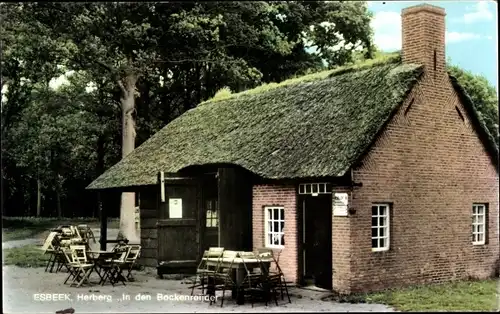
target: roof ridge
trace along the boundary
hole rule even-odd
[[[348,73],[366,70],[377,67],[393,65],[401,65],[401,58],[400,54],[391,54],[375,59],[368,59],[361,62],[347,65],[335,68],[311,73],[291,78],[278,83],[274,82],[266,83],[260,85],[254,88],[242,91],[234,94],[226,87],[221,89],[221,94],[218,98],[216,93],[212,98],[202,102],[198,105],[203,105],[211,103],[215,103],[220,101],[225,100],[263,93],[277,88],[304,83],[307,83],[331,78]]]

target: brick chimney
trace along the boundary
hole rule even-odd
[[[445,41],[445,10],[439,7],[427,4],[416,5],[402,10],[402,59],[403,63],[408,63],[421,64],[425,66],[425,72],[429,74],[434,78],[438,75],[446,72]]]

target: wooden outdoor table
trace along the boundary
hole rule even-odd
[[[237,302],[239,304],[244,304],[242,299],[243,295],[239,293],[243,282],[245,278],[245,271],[246,273],[245,263],[248,269],[260,268],[262,266],[268,270],[273,259],[269,258],[262,259],[252,258],[242,258],[239,257],[235,258],[203,258],[207,266],[218,266],[222,268],[227,268],[231,267],[235,271],[233,274],[236,287],[236,292],[234,289],[232,292],[232,297],[238,299]]]

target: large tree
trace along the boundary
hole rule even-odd
[[[24,10],[35,21],[52,30],[53,35],[75,44],[77,50],[72,59],[74,68],[104,70],[102,75],[110,77],[119,88],[122,117],[122,159],[134,149],[136,133],[136,97],[148,100],[150,89],[145,96],[140,88],[150,88],[140,82],[157,78],[163,80],[163,94],[171,96],[163,105],[167,107],[164,121],[168,120],[214,94],[216,90],[226,85],[235,90],[240,90],[255,86],[262,80],[281,80],[301,69],[321,65],[321,58],[326,59],[329,64],[347,62],[345,51],[361,47],[369,47],[370,41],[369,16],[364,5],[343,3],[324,3],[320,1],[309,4],[262,2],[240,3],[236,2],[166,3],[117,3],[53,4],[41,3],[26,5]],[[125,236],[133,240],[138,238],[134,227],[134,194],[125,192],[122,196],[121,220],[120,227]],[[299,67],[279,66],[272,69],[262,61],[271,59],[278,61],[282,59],[288,64],[299,60],[303,63]],[[305,41],[315,46],[318,52],[315,56],[304,53]]]

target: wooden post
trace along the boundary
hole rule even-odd
[[[99,207],[100,221],[101,222],[100,227],[100,248],[102,251],[106,251],[107,243],[107,214],[104,207],[103,208],[101,198],[100,196],[100,192],[98,192]]]

